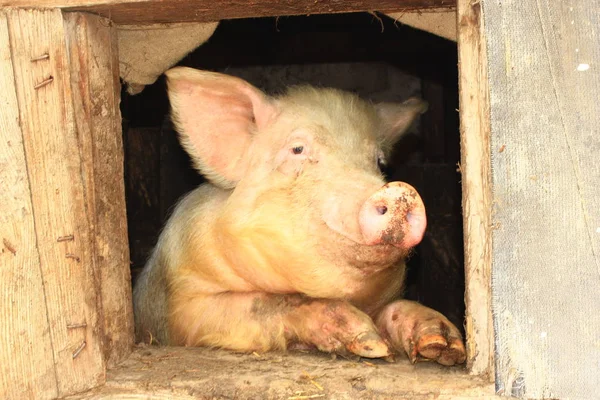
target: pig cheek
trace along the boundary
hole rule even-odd
[[[304,166],[304,162],[297,160],[286,160],[278,166],[277,170],[287,176],[294,177],[298,177],[302,172]]]
[[[358,214],[358,207],[355,207],[356,214],[352,213],[351,211],[342,200],[335,196],[330,196],[324,203],[322,211],[322,219],[327,229],[331,230],[355,243],[362,243],[362,238],[360,234],[360,229],[357,218],[353,216]]]
[[[274,159],[274,166],[276,170],[282,173],[287,176],[296,177],[302,172],[303,165],[306,157],[300,156],[296,156],[292,155],[290,149],[285,148],[280,150],[277,154]]]

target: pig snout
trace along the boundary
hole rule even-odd
[[[359,214],[359,224],[365,243],[369,245],[384,244],[390,244],[405,249],[411,248],[420,242],[424,234],[426,226],[426,217],[424,204],[416,190],[411,186],[403,182],[389,182],[368,198],[361,208]]]

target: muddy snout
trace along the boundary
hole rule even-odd
[[[426,226],[426,217],[424,204],[416,190],[411,186],[403,182],[389,182],[368,198],[361,208],[359,215],[359,223],[365,243],[369,245],[384,244],[390,244],[405,249],[413,247],[420,242],[424,234]]]

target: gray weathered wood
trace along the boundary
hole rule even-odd
[[[44,287],[40,266],[30,189],[23,145],[23,137],[19,122],[19,114],[10,49],[9,34],[6,15],[0,12],[0,163],[0,399],[55,398],[58,394],[53,352],[45,306]]]
[[[490,139],[489,108],[486,49],[480,3],[469,0],[459,0],[457,4],[458,25],[459,73],[459,88],[461,127],[461,160],[463,203],[465,260],[466,343],[468,355],[467,364],[472,374],[492,376],[493,366],[493,337],[491,305],[491,201],[489,143]]]
[[[600,260],[600,118],[600,0],[579,1],[525,0],[508,4],[488,0],[483,2],[489,61],[494,203],[493,265],[493,308],[496,333],[497,387],[500,394],[531,398],[598,398],[600,377]]]

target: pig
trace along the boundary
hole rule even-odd
[[[460,331],[441,314],[418,303],[401,299],[408,255],[423,237],[426,226],[425,207],[416,190],[405,182],[386,182],[380,168],[396,142],[428,105],[415,97],[400,103],[371,103],[343,90],[305,86],[291,87],[285,94],[272,98],[242,79],[217,73],[176,66],[165,73],[173,121],[181,143],[208,182],[189,193],[177,204],[134,288],[134,312],[137,337],[167,345],[218,347],[243,352],[311,348],[342,355],[389,359],[404,352],[412,362],[432,359],[443,365],[463,364],[466,355]]]

